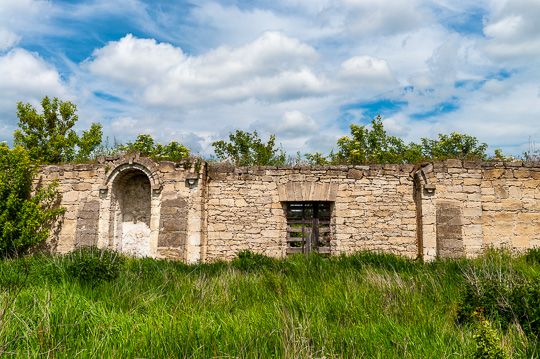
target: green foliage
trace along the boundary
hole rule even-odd
[[[454,132],[449,135],[439,134],[439,139],[437,140],[422,138],[422,150],[424,155],[431,160],[444,160],[449,158],[468,159],[477,159],[482,160],[486,158],[487,144],[483,143],[479,144],[478,140],[474,137]]]
[[[337,163],[355,164],[384,163],[416,163],[424,161],[443,160],[450,158],[467,159],[486,159],[487,144],[483,143],[479,144],[477,138],[453,132],[449,135],[440,134],[437,140],[422,138],[420,144],[415,143],[405,144],[399,137],[388,135],[384,129],[381,117],[378,116],[371,121],[371,128],[354,124],[350,126],[351,136],[343,136],[338,141],[339,150],[332,162]],[[318,158],[324,158],[321,154]]]
[[[524,257],[528,263],[532,264],[536,264],[540,265],[540,247],[536,247],[532,248],[529,248],[526,252],[524,256]]]
[[[338,145],[339,151],[336,156],[344,163],[354,164],[377,163],[400,163],[404,161],[408,148],[401,139],[395,136],[390,136],[386,134],[380,115],[372,120],[372,129],[365,126],[359,126],[353,123],[350,127],[351,133],[351,137],[343,136],[338,140]]]
[[[232,265],[237,268],[244,271],[254,271],[266,267],[271,267],[275,264],[273,259],[264,255],[259,253],[255,253],[249,250],[244,250],[237,253],[237,257],[232,260]]]
[[[466,281],[463,286],[459,298],[456,314],[457,322],[462,323],[470,322],[473,314],[481,308],[484,316],[497,323],[505,330],[515,323],[519,323],[524,333],[532,338],[540,338],[540,285],[538,272],[533,269],[539,264],[536,260],[537,252],[533,250],[521,257],[527,270],[532,270],[533,275],[528,275],[518,270],[513,263],[518,261],[503,250],[492,250],[484,258],[491,257],[491,261],[483,264],[478,268],[473,267],[465,270]]]
[[[130,152],[139,152],[155,160],[162,160],[179,161],[185,158],[189,157],[190,151],[182,145],[174,141],[170,142],[168,145],[164,146],[160,143],[155,144],[153,138],[147,134],[139,134],[135,142],[131,143],[129,142],[124,145],[119,145],[118,147],[121,151]]]
[[[40,186],[32,193],[33,180],[37,173],[38,169],[29,152],[20,146],[10,149],[3,144],[0,148],[0,256],[16,256],[46,239],[50,234],[49,229],[64,212],[64,209],[57,206],[58,195],[56,182],[46,186]]]
[[[0,353],[18,353],[25,356],[64,358],[97,358],[114,356],[124,358],[328,358],[471,358],[477,351],[477,336],[480,332],[473,322],[465,326],[455,325],[455,312],[460,288],[471,270],[505,276],[509,268],[518,271],[528,281],[533,281],[540,265],[527,263],[519,257],[502,257],[497,267],[481,259],[440,260],[424,263],[388,255],[369,253],[330,257],[301,255],[278,259],[262,259],[246,252],[244,259],[255,263],[245,271],[233,263],[221,261],[188,265],[175,261],[127,257],[116,279],[92,285],[80,280],[71,280],[65,268],[72,262],[72,254],[26,258],[29,276],[25,279],[26,265],[22,259],[12,260],[0,259],[0,303]],[[522,334],[518,325],[511,324],[511,330],[497,332],[508,355],[517,358],[538,358],[540,354],[538,342]],[[495,329],[499,325],[486,315]],[[260,265],[267,260],[272,265]]]
[[[333,163],[332,159],[334,155],[332,151],[329,156],[323,156],[322,152],[316,152],[312,154],[308,153],[304,155],[309,165],[313,166],[318,165],[329,165]]]
[[[41,163],[58,163],[88,159],[101,143],[102,131],[102,125],[93,123],[89,131],[84,131],[80,139],[72,128],[78,119],[76,114],[77,108],[73,103],[60,101],[56,98],[51,101],[48,97],[44,97],[41,103],[43,110],[43,114],[39,114],[30,104],[17,103],[17,115],[19,119],[19,129],[14,134],[14,143],[27,149],[31,158]]]
[[[230,142],[226,142],[222,140],[213,143],[215,153],[219,161],[228,161],[237,166],[251,166],[256,165],[260,166],[273,165],[284,165],[287,160],[286,154],[281,147],[276,147],[275,142],[275,136],[271,135],[269,140],[266,144],[262,142],[256,131],[252,133],[237,130],[235,134],[231,133],[229,135]]]
[[[76,160],[81,161],[90,159],[100,146],[102,142],[102,136],[103,134],[101,125],[97,123],[92,123],[91,127],[88,131],[84,130],[82,136],[79,137],[77,144],[79,148],[76,158]]]
[[[82,247],[75,250],[69,254],[69,263],[66,267],[66,272],[69,277],[74,278],[86,283],[95,284],[99,283],[103,281],[109,282],[117,278],[124,264],[125,260],[123,256],[114,251],[106,249],[99,249],[96,247]]]
[[[481,313],[481,308],[479,311],[475,311],[472,313],[472,317],[474,325],[473,326],[476,332],[473,336],[477,346],[473,356],[474,359],[504,359],[508,358],[501,345],[501,341],[496,332],[492,327],[490,323]]]

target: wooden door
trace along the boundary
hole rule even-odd
[[[287,206],[287,254],[296,253],[303,253],[308,254],[312,252],[326,253],[330,253],[330,202],[289,202]]]

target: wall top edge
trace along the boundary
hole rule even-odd
[[[521,162],[483,161],[471,160],[449,159],[442,161],[435,161],[420,163],[415,165],[409,164],[381,164],[359,165],[326,165],[304,166],[241,166],[237,167],[230,164],[211,164],[199,158],[202,166],[207,166],[212,172],[229,173],[247,173],[252,171],[281,170],[288,170],[309,172],[312,171],[347,171],[351,169],[363,170],[367,171],[372,170],[381,170],[410,173],[415,167],[420,168],[432,163],[435,171],[447,168],[484,169],[501,168],[507,168],[511,169],[523,167],[531,169],[536,169],[540,170],[540,162]],[[39,165],[40,168],[46,168],[50,171],[60,170],[77,171],[84,171],[118,162],[123,162],[130,159],[136,159],[140,162],[152,163],[158,165],[168,165],[181,166],[187,163],[193,162],[193,159],[184,159],[178,162],[170,161],[156,161],[147,157],[142,156],[138,153],[124,155],[102,156],[97,157],[97,163],[59,164]]]

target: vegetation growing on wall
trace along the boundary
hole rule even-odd
[[[187,148],[175,141],[170,142],[168,145],[164,146],[160,143],[155,143],[153,138],[147,134],[139,134],[135,142],[129,142],[124,145],[119,145],[118,148],[120,152],[139,152],[155,160],[162,160],[179,161],[185,158],[189,157],[190,152]]]
[[[453,132],[449,135],[439,134],[437,140],[422,138],[420,143],[413,143],[405,144],[403,140],[395,136],[388,135],[384,129],[381,117],[377,116],[371,123],[371,127],[354,124],[350,126],[351,136],[341,136],[337,143],[339,151],[326,157],[318,152],[314,154],[306,154],[306,157],[311,164],[350,164],[395,163],[400,164],[404,163],[413,164],[425,161],[433,161],[444,160],[450,158],[486,160],[487,144],[481,143],[474,137]]]
[[[28,249],[45,240],[49,235],[51,226],[65,210],[56,206],[57,198],[57,182],[43,186],[38,185],[33,192],[33,180],[38,170],[36,163],[32,158],[29,151],[19,146],[10,149],[5,145],[0,145],[0,256],[16,256],[23,253]]]
[[[275,136],[271,135],[267,143],[262,142],[256,130],[252,133],[237,130],[236,133],[229,133],[229,142],[221,140],[213,143],[215,153],[219,161],[227,161],[237,166],[248,166],[257,165],[261,166],[272,165],[285,165],[287,160],[286,154],[281,147],[276,146],[275,141]]]

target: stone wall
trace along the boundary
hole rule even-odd
[[[480,162],[453,160],[425,164],[415,174],[416,183],[422,189],[421,214],[423,251],[424,257],[429,260],[436,256],[455,257],[464,255],[475,256],[487,246],[505,246],[516,250],[540,245],[540,163],[504,162]]]
[[[36,181],[36,185],[58,180],[63,205],[67,210],[61,222],[61,229],[49,242],[50,249],[59,252],[67,252],[79,246],[95,245],[117,249],[131,254],[174,259],[190,262],[201,260],[202,207],[206,169],[203,163],[192,163],[188,161],[178,163],[163,161],[158,163],[134,154],[126,156],[109,156],[100,158],[98,163],[56,166],[42,166]]]
[[[481,187],[482,201],[483,245],[505,246],[517,249],[521,249],[540,246],[540,166],[536,163],[495,163],[483,163],[483,173]]]
[[[334,255],[362,250],[388,251],[411,257],[421,254],[428,261],[438,256],[445,257],[474,256],[490,245],[522,249],[540,245],[540,163],[509,163],[450,160],[416,165],[326,166],[302,167],[235,167],[224,165],[209,166],[205,163],[155,161],[135,155],[101,157],[99,163],[41,167],[36,185],[58,179],[65,212],[60,231],[50,239],[49,245],[53,251],[67,252],[79,246],[94,245],[116,249],[132,254],[194,262],[233,258],[239,251],[247,249],[275,257],[286,256],[290,247],[287,238],[288,225],[286,213],[290,203],[323,203],[330,212],[330,221],[325,233],[330,238],[329,253]]]
[[[207,259],[232,258],[238,251],[247,249],[272,256],[285,256],[287,247],[285,210],[287,202],[331,201],[331,254],[348,253],[365,249],[390,251],[408,256],[415,256],[417,252],[416,239],[416,216],[412,180],[410,173],[414,166],[375,165],[369,166],[264,167],[251,167],[211,166],[209,174],[207,208]]]

